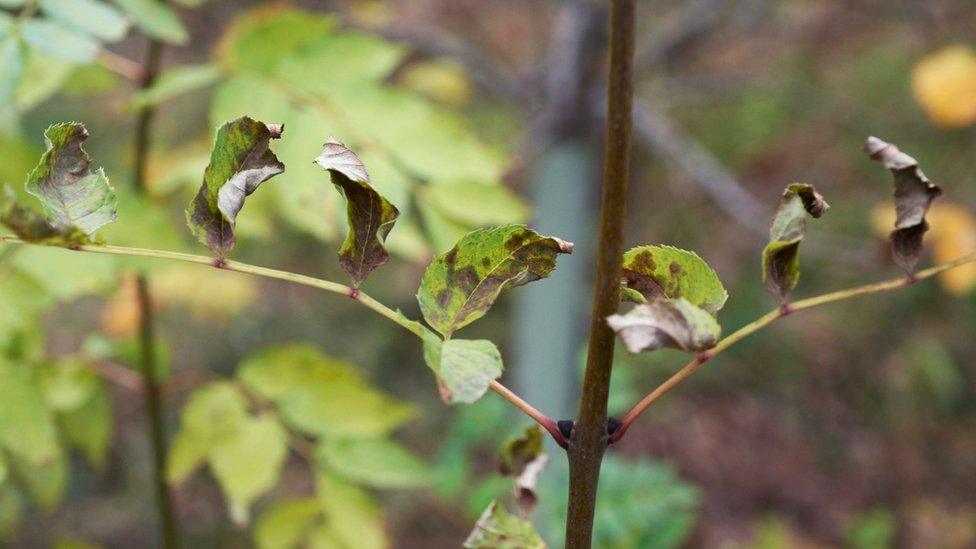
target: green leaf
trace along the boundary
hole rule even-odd
[[[33,109],[65,88],[68,80],[72,73],[85,67],[90,67],[94,65],[85,65],[80,67],[73,62],[42,52],[34,48],[26,48],[23,71],[19,84],[14,94],[14,100],[19,111],[26,112]]]
[[[322,507],[316,498],[302,498],[275,502],[256,521],[253,530],[253,536],[255,544],[259,549],[284,549],[301,547],[312,528],[318,522],[322,520]]]
[[[714,346],[718,341],[721,331],[720,327],[711,314],[682,298],[674,300],[657,299],[645,305],[637,305],[625,315],[615,314],[607,318],[608,325],[620,338],[629,352],[636,353],[667,347],[694,353],[706,350]]]
[[[100,469],[104,467],[107,454],[113,435],[114,425],[110,397],[103,382],[99,382],[90,398],[79,407],[58,413],[58,418],[61,429],[67,441],[83,453],[93,468]]]
[[[543,431],[540,426],[528,426],[520,435],[513,436],[506,440],[501,449],[501,462],[500,471],[506,475],[518,476],[524,470],[527,465],[536,459],[544,452],[543,439]]]
[[[184,65],[172,68],[163,73],[149,88],[141,90],[134,94],[131,103],[132,107],[136,109],[158,104],[195,90],[208,86],[218,81],[220,74],[219,70],[213,64],[200,64],[198,65]]]
[[[321,547],[325,549],[383,549],[390,546],[385,530],[382,510],[373,498],[364,490],[327,473],[319,471],[315,476],[317,498],[326,516],[326,521],[313,534],[309,547]]]
[[[322,153],[315,159],[316,163],[329,172],[333,183],[347,201],[348,234],[339,252],[340,266],[351,277],[357,287],[368,277],[372,270],[386,263],[390,257],[382,244],[399,216],[399,210],[371,187],[369,176],[364,165],[357,155],[340,142],[331,138],[325,143]]]
[[[65,359],[49,364],[42,365],[38,370],[38,376],[40,388],[43,394],[45,403],[48,408],[55,411],[69,411],[79,408],[92,398],[99,384],[99,377],[80,359]]]
[[[336,25],[336,19],[330,15],[311,14],[296,10],[283,9],[271,11],[263,10],[252,10],[237,18],[225,36],[216,53],[219,64],[229,70],[262,74],[270,74],[275,66],[283,57],[296,54],[306,49],[324,36],[331,34]]]
[[[217,440],[209,452],[209,463],[230,505],[232,518],[240,525],[248,521],[247,509],[254,500],[274,487],[277,483],[288,452],[287,435],[284,429],[275,418],[268,415],[242,421],[233,436]]]
[[[491,308],[501,292],[548,276],[555,267],[557,254],[572,252],[573,244],[554,237],[543,236],[521,225],[509,225],[495,228],[477,230],[467,234],[450,251],[435,257],[423,276],[417,297],[424,316],[429,324],[446,336],[480,318]]]
[[[806,232],[806,213],[817,219],[827,212],[830,207],[819,193],[812,186],[804,184],[791,184],[785,189],[770,230],[770,241],[764,249],[762,256],[762,273],[763,281],[769,291],[783,302],[799,281],[799,245]]]
[[[471,340],[453,339],[442,341],[430,331],[424,338],[424,355],[426,363],[435,372],[442,399],[448,403],[472,403],[480,399],[488,389],[492,381],[501,376],[503,368],[502,356],[493,342],[486,340]]]
[[[77,227],[90,236],[101,227],[114,221],[116,216],[117,196],[101,168],[93,173],[90,169],[90,158],[81,145],[90,136],[84,125],[79,123],[63,123],[50,126],[45,132],[46,152],[42,155],[38,164],[29,175],[26,184],[27,192],[38,198],[42,203],[53,224],[62,228]]]
[[[0,448],[8,452],[12,459],[25,463],[28,468],[40,467],[46,463],[56,461],[61,453],[53,415],[44,405],[43,395],[32,375],[32,369],[29,365],[8,363],[0,359],[0,438]]]
[[[46,19],[29,19],[20,24],[20,32],[23,40],[33,48],[58,58],[78,64],[86,64],[94,61],[100,49],[99,44],[96,40],[60,24]]]
[[[182,481],[207,460],[211,450],[219,441],[232,440],[237,434],[240,427],[248,418],[246,398],[231,382],[215,382],[200,388],[191,393],[182,412],[181,427],[170,447],[167,462],[167,480],[174,484]]]
[[[238,371],[238,376],[248,390],[277,404],[284,419],[293,428],[313,436],[352,437],[373,437],[386,435],[417,415],[414,408],[379,391],[364,382],[349,364],[326,356],[314,347],[306,345],[292,345],[268,349],[254,354],[242,363]]]
[[[520,197],[503,185],[492,182],[458,179],[434,180],[426,189],[431,206],[438,208],[444,215],[457,222],[476,227],[512,223],[521,223],[527,221],[531,214],[531,210]]]
[[[160,0],[113,0],[139,27],[151,37],[175,44],[185,44],[188,39],[188,33],[175,11]]]
[[[5,18],[0,18],[0,101],[6,103],[11,100],[20,83],[24,68],[24,52],[18,34],[9,31],[10,22]]]
[[[40,7],[45,14],[69,27],[104,41],[116,42],[125,37],[129,27],[129,21],[115,8],[98,0],[42,0]]]
[[[19,492],[9,483],[5,484],[0,484],[0,541],[8,543],[13,542],[17,534],[23,513],[24,509],[24,505],[23,500]]]
[[[0,223],[8,227],[19,237],[26,241],[40,244],[62,246],[71,246],[88,244],[92,241],[87,234],[78,227],[70,226],[62,226],[49,220],[41,214],[18,204],[12,190],[9,186],[4,188],[0,200]]]
[[[280,138],[283,129],[282,125],[261,123],[245,116],[225,124],[219,129],[200,191],[186,209],[187,223],[197,238],[222,258],[233,249],[236,242],[234,227],[239,213],[247,196],[253,193],[261,183],[284,171],[284,166],[269,148],[270,140]]]
[[[713,314],[722,308],[728,298],[728,294],[714,270],[695,253],[666,245],[647,245],[634,248],[625,253],[623,257],[623,283],[626,288],[636,291],[646,300],[657,298],[674,299],[681,297],[691,303]]]
[[[353,482],[377,488],[398,489],[418,487],[427,484],[430,480],[430,474],[425,464],[416,456],[394,442],[385,439],[372,438],[368,439],[339,439],[320,443],[316,452],[321,466]]]
[[[923,250],[923,237],[929,226],[925,218],[932,201],[942,195],[942,189],[930,181],[920,169],[917,161],[894,145],[872,136],[866,141],[865,150],[871,158],[882,163],[885,168],[891,171],[894,177],[894,193],[897,216],[894,230],[890,235],[894,260],[907,273],[912,273]]]
[[[467,549],[545,549],[546,545],[529,521],[521,519],[508,513],[503,506],[494,500],[479,518],[474,529],[464,542],[463,547]]]

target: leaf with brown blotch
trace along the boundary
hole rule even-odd
[[[462,548],[467,549],[546,549],[546,544],[535,530],[532,523],[509,513],[504,506],[493,500],[478,520],[474,529],[463,543]]]
[[[332,182],[347,201],[347,216],[349,231],[339,253],[340,265],[358,287],[368,277],[371,271],[387,262],[390,256],[384,247],[385,239],[399,217],[399,210],[371,187],[369,174],[358,156],[339,141],[331,138],[324,145],[322,152],[314,161],[330,173]]]
[[[712,315],[682,298],[674,300],[656,299],[645,305],[638,305],[624,315],[617,314],[609,316],[606,320],[610,328],[620,337],[628,351],[634,354],[644,351],[651,351],[665,347],[696,353],[709,349],[716,344],[721,333],[721,328]]]
[[[279,124],[266,124],[247,117],[242,117],[226,123],[219,129],[204,176],[204,181],[198,193],[186,210],[187,223],[195,236],[222,259],[235,247],[236,239],[234,232],[237,217],[244,204],[246,197],[253,193],[263,182],[283,172],[285,167],[269,148],[270,140],[280,138],[284,127]]]
[[[626,252],[623,257],[623,285],[621,289],[622,300],[643,303],[650,299],[659,298],[672,299],[683,297],[693,304],[715,314],[721,309],[729,296],[714,270],[696,253],[665,245],[646,245],[634,248]]]
[[[521,435],[511,437],[502,445],[501,460],[499,469],[502,474],[514,477],[514,496],[523,517],[527,517],[531,515],[538,503],[538,495],[537,490],[539,477],[550,457],[544,452],[543,439],[543,431],[540,426],[529,426]]]
[[[918,261],[922,251],[922,239],[928,227],[925,217],[933,200],[942,195],[942,189],[930,181],[920,169],[916,160],[903,152],[896,146],[873,136],[867,139],[865,150],[872,159],[877,160],[893,173],[895,189],[894,195],[897,216],[894,230],[891,234],[891,240],[893,255],[896,262],[906,273],[911,273]]]
[[[788,294],[796,285],[799,279],[799,245],[806,232],[806,214],[818,219],[831,208],[820,194],[811,185],[795,183],[788,186],[783,193],[778,209],[770,229],[770,241],[764,249],[762,256],[762,275],[763,281],[768,290],[781,301],[785,301]]]

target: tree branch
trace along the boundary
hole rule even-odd
[[[799,311],[834,302],[865,295],[888,291],[909,286],[917,282],[965,264],[976,262],[976,251],[955,260],[920,271],[909,277],[901,277],[812,297],[783,305],[735,331],[718,342],[716,346],[702,353],[647,395],[625,414],[621,421],[621,425],[611,438],[611,443],[618,441],[642,413],[665,394],[687,378],[706,362],[742,339],[784,317]]]

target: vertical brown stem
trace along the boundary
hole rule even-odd
[[[178,529],[169,486],[166,481],[166,465],[167,447],[165,435],[165,413],[162,392],[157,375],[158,369],[153,315],[148,280],[145,274],[140,273],[137,282],[137,289],[140,317],[140,348],[143,374],[146,386],[146,407],[153,462],[153,482],[156,495],[159,525],[163,544],[166,549],[175,549],[178,545]],[[136,122],[134,144],[134,180],[137,192],[145,196],[147,189],[147,169],[151,127],[155,112],[153,105],[146,105],[139,110]],[[159,72],[163,48],[163,43],[150,38],[140,88],[145,89],[152,85]]]
[[[570,484],[565,547],[572,549],[590,548],[600,468],[608,440],[606,414],[614,346],[614,334],[603,320],[618,310],[624,223],[631,143],[633,88],[633,66],[635,31],[635,0],[613,0],[610,21],[610,61],[598,257],[587,362],[583,383],[579,413],[569,444]]]

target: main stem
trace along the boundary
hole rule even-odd
[[[615,337],[605,321],[606,317],[615,313],[619,305],[619,293],[622,265],[624,219],[630,159],[633,91],[633,65],[635,34],[635,0],[613,0],[610,19],[610,59],[598,253],[587,362],[584,376],[579,412],[568,446],[570,477],[566,538],[566,547],[570,549],[588,549],[591,545],[593,523],[600,469],[609,436],[607,432],[607,410]]]
[[[150,435],[153,464],[153,477],[157,503],[161,535],[165,549],[175,549],[178,545],[178,530],[170,489],[166,479],[166,463],[167,449],[165,427],[165,411],[161,387],[157,378],[156,344],[149,282],[144,272],[137,276],[137,293],[140,321],[139,343],[142,362],[142,372],[145,379],[146,410]],[[156,112],[152,105],[146,105],[138,111],[135,129],[134,150],[134,179],[137,192],[145,197],[147,188],[147,169],[151,126]],[[146,89],[154,83],[159,71],[163,48],[163,44],[155,39],[149,39],[148,47],[142,77],[139,83],[140,89]]]

